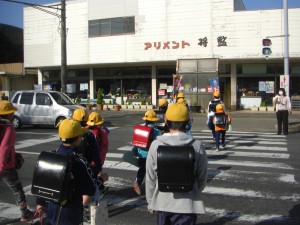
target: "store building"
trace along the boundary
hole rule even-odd
[[[9,98],[12,96],[12,91],[19,90],[25,88],[33,89],[33,84],[37,82],[37,75],[36,70],[24,70],[23,61],[23,29],[16,27],[0,23],[0,94],[3,94]]]
[[[243,94],[250,95],[258,95],[269,105],[274,92],[279,88],[280,76],[284,74],[283,49],[283,9],[249,11],[245,10],[242,0],[125,0],[76,0],[67,2],[66,12],[67,20],[67,57],[68,73],[66,79],[67,89],[75,95],[95,97],[97,88],[103,88],[105,94],[113,93],[131,94],[138,93],[142,96],[151,97],[152,103],[156,105],[158,98],[158,90],[162,87],[169,89],[173,82],[173,74],[176,74],[176,64],[178,59],[192,59],[196,61],[204,59],[216,59],[218,63],[216,74],[201,72],[187,73],[183,75],[182,87],[187,95],[191,105],[200,105],[205,108],[211,95],[208,89],[210,77],[219,76],[222,97],[228,108],[235,109],[241,107],[240,99]],[[58,18],[27,6],[24,10],[24,63],[26,68],[39,68],[38,83],[47,88],[60,90],[60,72],[61,56],[60,23]],[[300,95],[300,46],[297,42],[300,38],[300,25],[299,20],[300,8],[288,9],[289,20],[290,93],[294,96]],[[272,36],[271,54],[267,57],[262,52],[262,39]],[[260,88],[259,83],[268,86],[268,90]]]

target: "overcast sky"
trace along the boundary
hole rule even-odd
[[[6,24],[14,26],[23,28],[23,9],[24,5],[15,3],[7,2],[0,0],[0,23]],[[243,0],[245,6],[247,10],[270,9],[275,9],[282,8],[282,4],[283,0]],[[18,1],[27,2],[31,3],[40,4],[53,3],[57,3],[61,1],[59,0],[15,0]],[[300,8],[300,0],[288,0],[288,4],[289,8]]]

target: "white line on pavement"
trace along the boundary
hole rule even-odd
[[[47,139],[28,139],[24,141],[23,140],[21,144],[16,144],[15,147],[17,149],[19,149],[33,146],[49,142],[58,141],[59,139],[57,135],[56,137],[52,137]]]

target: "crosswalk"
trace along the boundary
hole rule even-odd
[[[208,182],[206,187],[203,192],[203,200],[207,210],[206,218],[209,220],[224,218],[235,221],[242,224],[255,224],[260,222],[267,221],[271,224],[279,221],[285,224],[297,224],[299,218],[289,217],[288,212],[300,199],[299,182],[295,181],[294,173],[296,169],[289,165],[289,161],[290,155],[288,151],[286,137],[282,135],[276,135],[272,133],[248,132],[231,132],[226,134],[226,148],[220,152],[216,152],[212,140],[210,131],[206,130],[202,131],[193,131],[193,136],[197,139],[202,141],[205,147],[208,158]],[[129,142],[128,145],[119,147],[117,151],[108,153],[104,168],[109,169],[126,171],[137,171],[136,167],[127,163],[122,161],[122,155],[127,151],[131,151],[132,147]],[[109,202],[109,207],[121,207],[122,205],[135,204],[141,206],[147,206],[146,202],[144,198],[120,199],[120,195],[116,200],[114,195],[109,195],[105,198]],[[122,189],[131,187],[132,180],[116,176],[111,178],[107,185],[113,188]]]
[[[300,186],[299,182],[295,180],[295,174],[298,170],[292,166],[289,162],[291,156],[288,150],[287,141],[286,137],[282,135],[276,135],[272,133],[250,132],[231,132],[226,134],[226,148],[220,152],[216,152],[214,148],[214,144],[209,130],[193,130],[193,136],[204,144],[208,159],[208,180],[207,185],[203,192],[203,201],[206,208],[206,215],[199,217],[199,221],[234,221],[234,224],[259,224],[267,221],[267,224],[298,224],[299,217],[293,217],[289,213],[300,199]],[[123,207],[130,207],[137,208],[141,211],[147,211],[145,196],[140,196],[128,197],[128,195],[120,194],[126,189],[131,189],[133,181],[137,168],[123,161],[122,157],[124,153],[132,149],[132,145],[129,141],[128,143],[115,149],[110,149],[103,168],[110,174],[110,179],[106,184],[112,191],[107,194],[104,198],[107,202],[109,211],[114,211]],[[2,202],[0,202],[0,218],[17,219],[19,213],[15,205]],[[26,196],[32,196],[30,191],[31,187],[28,186],[24,187]],[[21,151],[23,147],[29,145],[26,143],[16,145],[17,151]],[[50,137],[47,141],[51,142],[54,137]],[[28,154],[39,154],[37,153],[25,152]],[[131,173],[125,177],[124,173]]]

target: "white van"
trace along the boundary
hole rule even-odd
[[[61,92],[53,91],[37,91],[29,90],[27,91],[17,91],[11,99],[12,104],[17,108],[13,121],[14,127],[19,128],[23,125],[51,125],[56,126],[62,120],[66,118],[71,118],[75,110],[83,107],[75,104],[67,95]]]

